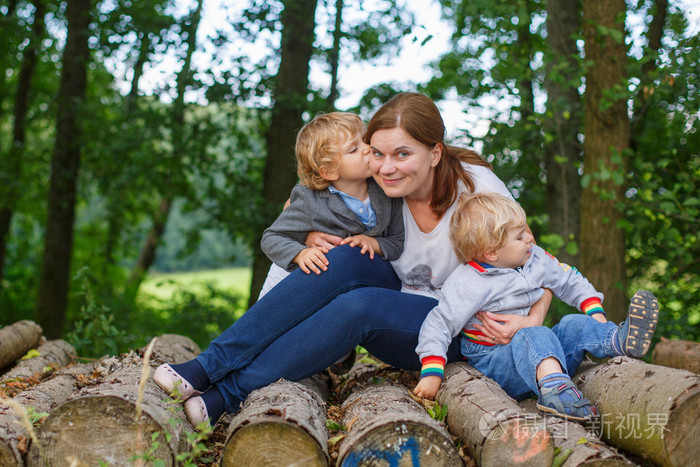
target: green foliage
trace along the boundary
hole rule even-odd
[[[80,290],[78,298],[82,303],[78,319],[71,324],[70,330],[66,335],[66,340],[72,343],[80,357],[98,357],[106,354],[113,355],[120,353],[120,345],[124,346],[126,334],[123,329],[119,329],[113,313],[107,306],[94,295],[92,282],[94,278],[90,276],[89,271],[85,268],[80,270],[73,280],[79,284]]]
[[[434,419],[441,422],[444,422],[447,415],[447,405],[442,406],[436,402],[433,407],[427,409],[428,414]]]

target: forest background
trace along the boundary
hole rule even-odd
[[[663,311],[656,336],[700,340],[699,250],[698,246],[700,161],[698,3],[667,0],[508,0],[441,0],[430,3],[441,12],[442,23],[429,25],[407,0],[307,0],[220,2],[214,11],[208,0],[2,1],[0,8],[0,326],[22,319],[35,319],[49,338],[65,337],[87,358],[143,345],[154,335],[171,332],[190,336],[204,347],[253,303],[270,264],[257,247],[263,230],[276,217],[296,180],[293,158],[294,133],[315,114],[337,109],[358,112],[365,120],[397,91],[420,91],[433,97],[444,110],[451,142],[480,150],[526,210],[538,243],[567,263],[575,265],[605,294],[608,317],[618,322],[626,313],[628,297],[638,288],[647,288],[658,296]],[[196,273],[166,284],[158,273],[237,267],[210,276],[234,275],[235,288],[213,281],[198,285]],[[432,52],[433,61],[397,76],[386,68],[408,47]],[[572,310],[555,302],[547,319],[550,324]],[[357,91],[368,75],[377,82]]]

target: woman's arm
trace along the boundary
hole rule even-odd
[[[543,324],[545,318],[552,300],[553,294],[549,289],[545,289],[545,293],[531,308],[528,315],[524,316],[509,314],[498,314],[487,312],[479,312],[476,316],[481,321],[482,325],[475,324],[474,327],[492,339],[494,343],[501,344],[508,344],[514,335],[519,329],[527,327],[540,326]]]

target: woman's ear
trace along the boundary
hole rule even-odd
[[[431,167],[436,167],[441,159],[444,148],[444,145],[441,143],[436,143],[434,147],[432,148],[431,153]]]

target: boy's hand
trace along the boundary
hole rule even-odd
[[[440,376],[431,375],[421,378],[415,389],[414,387],[413,393],[417,396],[428,399],[434,399],[437,393],[441,383],[442,379]]]
[[[381,249],[376,239],[365,235],[357,235],[355,236],[346,237],[340,244],[347,244],[352,247],[361,246],[361,253],[364,254],[368,251],[370,259],[374,259],[375,252],[381,255]]]
[[[595,313],[589,316],[593,317],[592,318],[602,323],[606,323],[607,321],[605,314],[601,313]]]
[[[293,260],[306,274],[310,274],[311,271],[315,272],[318,276],[321,272],[321,270],[326,271],[329,263],[321,248],[315,248],[307,248],[301,251]]]

